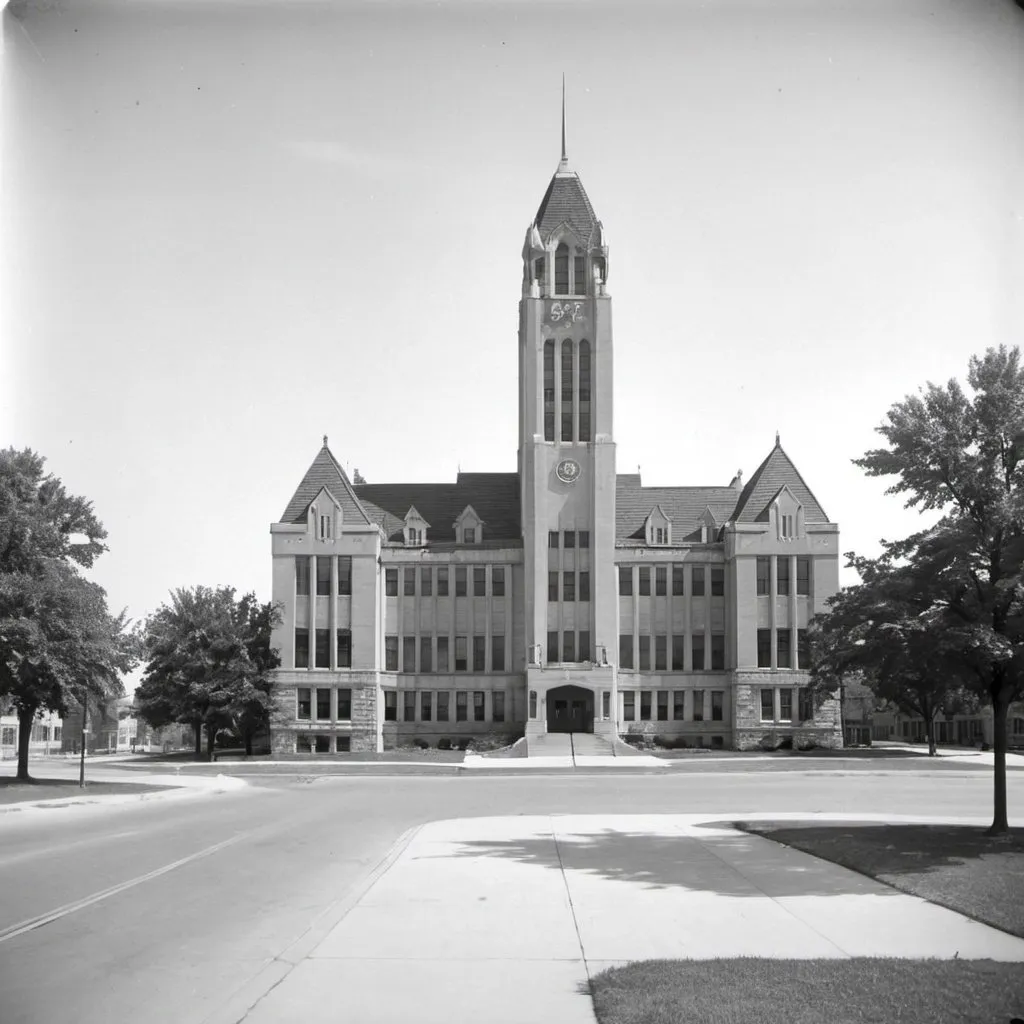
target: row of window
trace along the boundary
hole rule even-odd
[[[398,635],[385,635],[385,670],[406,673],[440,673],[470,671],[481,673],[487,671],[487,638],[483,636],[454,636],[454,658],[448,636],[404,636],[400,647]],[[505,672],[505,636],[494,634],[491,638],[490,671]]]
[[[454,709],[451,691],[418,691],[404,691],[401,709],[403,722],[424,721],[450,722],[487,721],[486,695],[484,691],[454,691]],[[399,721],[398,690],[384,690],[384,721]],[[500,723],[505,722],[505,692],[495,690],[491,695],[491,722]]]
[[[563,663],[580,663],[592,661],[590,631],[585,629],[580,631],[565,631],[561,633],[561,644],[559,631],[548,631],[547,636],[546,662],[550,664]]]
[[[417,567],[385,568],[385,596],[398,596],[400,591],[399,578],[401,574],[401,593],[405,596],[417,596],[417,576],[419,583],[418,592],[420,597],[441,596],[450,596],[450,567],[443,565],[422,565]],[[487,567],[483,565],[472,566],[472,596],[488,597],[487,576]],[[506,593],[506,581],[505,566],[495,565],[491,567],[490,597],[503,597]],[[469,566],[454,566],[454,596],[469,596]]]
[[[650,596],[652,592],[656,596],[666,596],[668,592],[669,566],[637,566],[637,593],[641,596]],[[706,575],[710,575],[710,596],[724,596],[724,567],[694,565],[691,571],[691,596],[706,596]],[[622,565],[619,569],[619,596],[632,596],[634,592],[634,566]],[[683,564],[671,565],[671,592],[673,596],[683,596],[685,592],[685,573]]]
[[[301,733],[296,736],[296,753],[317,753],[328,754],[333,752],[340,753],[351,752],[351,736],[343,736],[319,735]]]
[[[560,387],[557,388],[558,400],[556,404],[556,372],[555,343],[552,339],[545,342],[543,357],[544,431],[545,441],[555,441],[556,419],[560,421],[560,439],[565,442],[589,442],[591,438],[591,396],[592,380],[590,344],[585,338],[576,345],[571,339],[565,339],[561,344],[559,366]]]
[[[673,690],[643,691],[623,690],[623,721],[685,721],[686,690]],[[724,691],[713,689],[710,693],[711,700],[710,721],[724,721]],[[699,722],[704,721],[705,699],[703,689],[692,690],[692,713],[690,721]]]
[[[619,668],[624,670],[655,671],[684,671],[686,636],[682,634],[674,634],[671,639],[671,652],[669,648],[669,638],[666,634],[654,635],[642,634],[638,636],[636,646],[637,660],[634,664],[634,634],[628,633],[619,636]],[[725,635],[721,633],[711,633],[710,652],[706,650],[704,633],[695,633],[690,638],[692,671],[703,671],[707,669],[717,671],[725,669]]]
[[[760,717],[762,722],[776,721],[785,722],[793,722],[794,694],[796,694],[797,710],[797,722],[811,721],[814,717],[814,705],[812,692],[806,687],[778,687],[774,688],[760,688]]]
[[[561,572],[555,571],[548,571],[548,600],[555,603],[560,599],[566,602],[585,601],[591,601],[590,571],[581,571],[577,574],[574,570],[565,570]]]
[[[556,531],[548,531],[548,549],[557,550],[560,546],[565,549],[590,549],[590,534],[589,530],[571,531]]]
[[[310,629],[303,627],[295,628],[294,668],[330,668],[330,630],[318,628],[315,633],[314,663],[310,664]],[[336,631],[336,668],[350,668],[352,664],[352,645],[351,630],[340,629]]]
[[[788,556],[768,556],[756,558],[756,594],[762,596],[771,594],[771,562],[776,561],[776,594],[780,596],[790,595],[791,589],[790,560]],[[810,595],[810,558],[796,558],[796,594],[801,595]]]
[[[797,629],[797,646],[795,662],[793,657],[791,631],[786,628],[776,629],[775,668],[809,668],[809,649],[806,629]],[[757,629],[757,664],[759,668],[772,668],[772,629]]]
[[[352,595],[352,556],[322,556],[316,556],[316,588],[315,592],[317,596],[331,596],[331,578],[332,562],[336,561],[338,569],[337,576],[338,585],[337,594],[342,595]],[[296,594],[307,597],[310,593],[310,556],[297,556],[295,561],[296,583]]]
[[[298,687],[297,694],[296,719],[306,721],[350,721],[352,708],[352,690],[348,688],[320,687]]]

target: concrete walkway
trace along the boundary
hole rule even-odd
[[[804,853],[741,832],[706,815],[567,816],[464,819],[435,822],[409,834],[364,889],[314,927],[307,939],[266,968],[265,975],[211,1022],[244,1019],[249,1024],[283,1024],[297,1019],[312,1024],[358,1019],[363,1024],[416,1020],[417,1024],[447,1024],[466,1015],[495,1024],[529,1021],[594,1024],[586,983],[591,974],[637,959],[738,957],[825,958],[876,956],[1024,961],[1024,941]],[[735,820],[774,819],[866,820],[864,815],[751,814]],[[936,819],[877,817],[881,821],[931,821]]]

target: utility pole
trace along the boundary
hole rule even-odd
[[[85,780],[86,731],[87,707],[87,700],[84,695],[81,699],[82,707],[81,736],[80,767],[80,776],[79,780],[80,788],[84,788]]]

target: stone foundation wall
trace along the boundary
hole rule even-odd
[[[815,705],[813,720],[798,722],[799,702],[795,693],[793,699],[793,721],[761,721],[761,688],[797,688],[809,685],[807,674],[799,671],[777,671],[773,672],[737,672],[733,692],[733,710],[734,720],[733,747],[738,750],[775,749],[784,744],[791,744],[796,749],[816,747],[828,749],[841,749],[843,745],[839,716],[839,700],[832,697]]]
[[[272,756],[287,756],[296,754],[296,738],[300,733],[349,738],[351,752],[379,752],[382,748],[382,724],[377,717],[380,689],[377,672],[318,672],[292,671],[278,672],[273,688],[274,706],[272,710],[270,731]],[[299,687],[321,687],[346,688],[351,690],[351,718],[347,720],[329,721],[301,720],[297,719],[297,691]]]

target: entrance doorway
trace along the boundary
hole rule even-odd
[[[549,733],[592,733],[594,720],[594,695],[592,691],[583,687],[568,685],[549,690],[547,696],[547,729]]]

